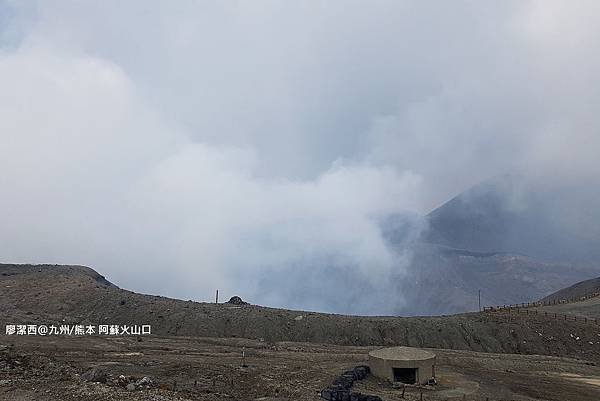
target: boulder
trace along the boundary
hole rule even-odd
[[[144,377],[136,382],[135,385],[139,387],[144,386],[150,387],[154,385],[155,384],[153,379],[147,376],[144,376]]]
[[[88,382],[92,382],[105,383],[107,382],[108,375],[107,373],[104,369],[95,367],[90,369],[81,375],[81,379]]]
[[[235,305],[247,305],[248,303],[242,300],[242,298],[238,296],[234,296],[230,298],[230,299],[227,303]]]
[[[120,375],[115,381],[115,382],[118,386],[125,387],[131,380],[125,376],[124,375]]]

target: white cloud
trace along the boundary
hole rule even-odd
[[[344,288],[304,301],[286,295],[290,287],[279,289],[270,278],[286,275],[316,289],[328,272],[344,269],[351,291],[360,292],[358,283],[390,290],[390,277],[401,274],[410,256],[385,244],[377,222],[386,215],[417,211],[424,212],[477,181],[510,170],[569,172],[570,176],[598,175],[598,87],[595,83],[598,9],[592,1],[568,7],[559,2],[505,2],[486,6],[470,3],[381,2],[368,8],[361,2],[318,3],[78,2],[10,2],[0,6],[0,45],[0,207],[5,211],[0,229],[0,252],[6,261],[83,263],[95,266],[126,288],[208,300],[215,287],[272,304],[338,310],[347,308]],[[366,312],[386,308],[382,302]]]
[[[347,266],[370,285],[382,285],[394,268],[401,268],[379,232],[377,218],[418,207],[419,178],[410,173],[399,173],[391,167],[337,162],[313,180],[257,177],[257,156],[251,148],[220,147],[190,141],[187,134],[167,124],[138,97],[134,83],[113,63],[93,57],[32,48],[4,54],[0,60],[0,86],[9,89],[1,102],[0,131],[4,133],[0,161],[3,194],[0,203],[6,213],[0,233],[3,257],[11,261],[81,263],[97,266],[123,286],[175,296],[206,299],[217,286],[229,294],[240,292],[260,301],[262,271],[282,270],[295,263],[307,268],[303,261],[326,259]],[[285,304],[284,294],[277,294],[280,303]]]

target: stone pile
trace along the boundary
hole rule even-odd
[[[370,370],[368,366],[358,366],[353,369],[346,371],[336,378],[330,386],[322,390],[320,396],[327,401],[382,401],[380,397],[377,396],[367,395],[352,391],[352,387],[355,381],[361,380],[369,376]]]

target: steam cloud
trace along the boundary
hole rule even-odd
[[[596,150],[600,149],[597,72],[600,9],[597,2],[513,2],[480,5],[472,3],[382,2],[367,7],[364,3],[196,2],[8,2],[0,3],[0,255],[5,261],[87,264],[98,269],[111,280],[129,289],[198,300],[210,300],[215,289],[269,305],[355,313],[393,313],[402,306],[403,297],[394,286],[410,266],[410,251],[403,246],[425,229],[415,214],[427,212],[460,191],[492,175],[514,170],[566,180],[599,176]],[[382,222],[398,215],[406,236],[391,245]],[[354,300],[375,292],[383,295],[359,304]]]

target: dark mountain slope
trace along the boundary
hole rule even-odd
[[[564,300],[575,299],[587,296],[591,294],[600,292],[600,277],[591,279],[579,282],[569,287],[564,288],[549,295],[541,300],[543,302],[548,302]]]
[[[553,314],[572,315],[586,319],[596,319],[600,320],[600,296],[596,295],[600,292],[600,278],[595,278],[577,283],[569,287],[564,288],[540,300],[540,302],[551,303],[555,302],[557,303],[534,308],[541,311]]]
[[[468,310],[475,310],[477,290],[481,288],[483,305],[498,305],[533,301],[542,298],[567,285],[600,275],[600,212],[595,204],[600,197],[600,187],[592,183],[560,184],[511,175],[507,175],[486,181],[457,196],[426,216],[428,228],[420,239],[425,243],[416,247],[412,270],[428,282],[422,289],[433,288],[436,294],[441,294],[440,300],[431,299],[426,302],[434,312]]]
[[[424,241],[477,252],[504,252],[524,255],[552,262],[575,263],[579,265],[598,269],[600,265],[600,210],[596,207],[600,196],[600,187],[595,182],[571,184],[559,184],[509,175],[486,181],[457,196],[428,215],[429,230],[424,237]]]
[[[537,259],[521,255],[502,253],[481,253],[428,244],[419,244],[413,248],[414,255],[410,271],[402,280],[401,287],[407,298],[406,310],[413,314],[447,314],[478,310],[478,290],[481,290],[482,306],[510,304],[533,301],[542,298],[569,283],[588,278],[594,274],[590,271],[563,264],[545,262]]]

